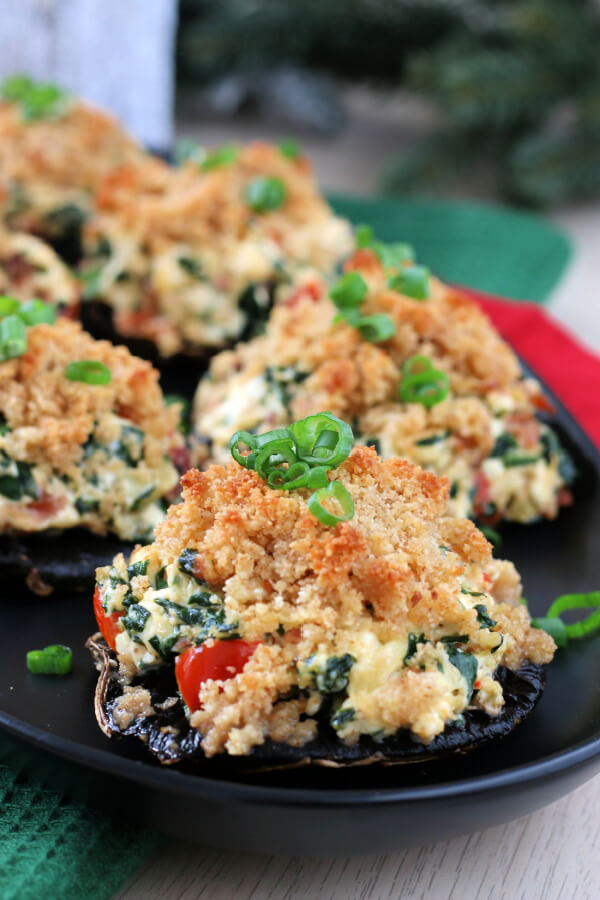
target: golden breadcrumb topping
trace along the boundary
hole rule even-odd
[[[428,298],[419,301],[389,288],[383,266],[369,249],[356,252],[345,268],[361,273],[369,289],[361,310],[363,316],[387,314],[395,324],[395,335],[380,343],[368,342],[355,327],[336,319],[337,309],[327,296],[329,287],[321,275],[307,273],[295,284],[282,288],[280,300],[272,310],[265,334],[212,358],[209,375],[200,381],[194,404],[194,430],[201,439],[196,462],[224,462],[229,455],[229,438],[237,429],[262,432],[326,409],[352,424],[360,443],[375,443],[384,456],[402,455],[452,481],[451,510],[458,515],[470,515],[475,507],[495,501],[498,517],[525,521],[542,516],[554,517],[558,510],[560,489],[564,486],[557,448],[549,454],[544,443],[546,428],[534,417],[537,407],[550,408],[535,380],[523,378],[518,359],[476,304],[459,292],[430,276]],[[448,396],[428,409],[419,402],[402,402],[401,391],[404,363],[413,356],[424,356],[450,380]],[[480,474],[501,435],[504,446],[520,456],[519,465],[506,467],[499,456]]]
[[[201,708],[191,715],[191,724],[202,732],[205,753],[243,754],[268,737],[300,745],[316,733],[314,715],[323,701],[314,668],[334,656],[351,654],[352,666],[340,711],[348,713],[337,733],[351,743],[362,733],[390,734],[400,728],[410,728],[418,739],[427,743],[468,706],[476,706],[495,716],[503,706],[502,689],[492,676],[500,663],[516,667],[524,658],[540,664],[551,661],[555,644],[545,632],[531,628],[525,607],[519,606],[520,580],[512,564],[492,558],[490,545],[471,521],[444,517],[449,484],[403,459],[381,460],[373,450],[358,446],[334,475],[352,495],[356,512],[351,520],[329,529],[309,513],[306,490],[290,492],[271,490],[257,474],[234,463],[202,472],[192,470],[183,477],[183,503],[171,507],[156,531],[155,544],[137,549],[132,558],[149,573],[128,583],[124,559],[115,560],[115,569],[98,570],[99,585],[110,611],[117,611],[128,589],[145,609],[144,626],[134,642],[125,630],[116,639],[123,670],[131,674],[150,634],[169,623],[165,612],[171,587],[183,592],[187,578],[176,566],[184,553],[193,557],[193,577],[222,600],[228,621],[235,621],[242,639],[260,644],[239,674],[224,682],[208,680],[199,689]],[[478,663],[473,697],[450,654],[470,654]],[[153,590],[152,581],[157,570],[168,571],[168,590]]]
[[[10,430],[4,439],[11,457],[29,462],[46,463],[58,471],[65,471],[82,457],[82,448],[96,421],[104,414],[110,412],[139,426],[146,434],[146,458],[158,458],[163,456],[165,440],[176,431],[178,412],[173,406],[165,408],[163,396],[158,383],[158,373],[149,363],[134,356],[123,346],[113,346],[108,341],[96,341],[75,322],[60,318],[54,325],[41,324],[27,329],[27,350],[22,356],[0,363],[0,410]],[[65,372],[67,364],[81,360],[96,360],[105,364],[111,372],[111,381],[105,385],[91,385],[66,379]]]
[[[256,317],[269,311],[271,285],[289,278],[297,266],[314,265],[327,273],[353,249],[351,225],[333,214],[319,192],[306,159],[288,160],[276,146],[255,143],[232,150],[235,159],[206,171],[191,161],[176,169],[150,157],[134,165],[127,165],[107,175],[96,196],[98,214],[85,226],[86,270],[96,274],[96,296],[113,307],[113,321],[119,334],[142,336],[154,342],[165,357],[182,349],[193,352],[199,348],[221,346],[238,338],[245,328],[257,327]],[[276,209],[255,211],[245,193],[257,177],[273,179],[281,192]],[[250,308],[241,301],[248,291],[252,294]]]
[[[292,229],[331,216],[330,208],[318,191],[309,163],[304,156],[291,161],[275,146],[265,143],[255,142],[239,148],[235,161],[203,172],[194,162],[187,162],[176,170],[152,158],[147,158],[137,165],[131,165],[109,174],[97,192],[97,209],[119,216],[126,227],[134,230],[153,250],[162,249],[166,244],[182,242],[191,246],[214,245],[223,237],[241,239],[260,220],[261,227],[278,243],[293,240]],[[277,209],[257,215],[243,198],[245,189],[251,178],[266,175],[282,179],[286,193],[284,203]]]
[[[24,121],[18,103],[0,102],[0,167],[1,179],[6,186],[11,181],[23,182],[28,185],[38,183],[67,189],[76,188],[91,192],[111,168],[140,157],[143,152],[137,143],[128,135],[114,118],[80,101],[71,100],[61,116]]]

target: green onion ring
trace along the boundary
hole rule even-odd
[[[600,591],[587,593],[576,593],[563,595],[557,598],[547,611],[547,617],[554,617],[567,610],[580,609],[595,609],[597,610],[581,621],[570,624],[564,624],[568,638],[578,639],[600,627]]]
[[[40,650],[33,650],[26,653],[26,661],[27,667],[32,674],[50,675],[66,675],[70,673],[72,668],[72,651],[68,646],[62,645],[52,645]]]
[[[449,393],[449,380],[447,374],[439,370],[433,369],[432,370],[408,377],[403,379],[399,392],[400,399],[404,402],[411,403],[419,403],[429,409],[446,398]]]
[[[352,497],[344,486],[339,481],[331,481],[327,487],[320,488],[311,495],[308,501],[308,507],[311,513],[323,524],[329,527],[334,527],[337,523],[349,520],[354,514],[354,505]],[[334,498],[342,508],[342,515],[338,516],[332,513],[322,505],[324,500]]]
[[[273,469],[269,474],[267,480],[270,487],[274,489],[288,490],[292,490],[308,486],[308,480],[311,470],[307,463],[301,462],[295,462],[289,466],[288,470],[277,468]]]
[[[103,362],[96,360],[80,360],[68,364],[65,370],[65,375],[68,380],[85,383],[91,385],[105,385],[111,382],[111,373],[109,368]]]
[[[36,298],[28,301],[22,304],[17,313],[27,326],[31,326],[43,323],[50,324],[54,324],[56,320],[56,309],[51,305]]]
[[[16,358],[21,356],[26,352],[27,346],[27,340],[25,324],[18,315],[9,315],[0,320],[0,361]]]
[[[386,341],[392,337],[396,332],[396,326],[392,318],[385,314],[373,314],[375,315],[363,316],[360,318],[355,326],[363,338],[369,342],[373,343]]]
[[[433,371],[434,369],[432,362],[427,356],[421,355],[415,355],[410,357],[404,362],[402,370],[403,379],[428,371]]]
[[[256,435],[245,431],[236,431],[230,441],[230,451],[233,459],[245,468],[253,470],[256,457],[256,445],[257,447]],[[251,452],[243,456],[238,447],[239,444],[246,445]]]
[[[258,475],[266,480],[272,471],[286,462],[290,467],[298,461],[296,456],[294,442],[292,438],[288,436],[285,440],[276,439],[265,444],[261,449],[257,451],[254,463],[254,468]]]
[[[0,295],[0,318],[1,318],[18,313],[20,306],[19,300],[7,295]]]
[[[325,466],[329,468],[334,468],[340,465],[349,455],[352,448],[354,439],[351,427],[331,413],[325,412],[310,416],[291,425],[288,430],[296,443],[298,459],[306,462],[313,466]],[[335,442],[331,436],[331,432],[335,433]],[[329,433],[322,437],[323,432]]]

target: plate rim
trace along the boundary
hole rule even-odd
[[[0,728],[40,749],[48,750],[58,757],[113,777],[120,777],[144,785],[199,799],[245,802],[260,802],[264,805],[299,807],[332,807],[376,805],[380,806],[421,801],[434,801],[459,795],[465,797],[543,779],[592,760],[600,755],[600,736],[579,743],[567,749],[525,764],[470,778],[411,787],[357,788],[288,787],[246,783],[221,778],[215,779],[207,775],[182,772],[175,768],[160,767],[148,761],[129,759],[106,749],[88,748],[68,738],[61,738],[30,725],[22,726],[17,718],[0,711]]]

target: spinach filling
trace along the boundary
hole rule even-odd
[[[12,501],[19,501],[27,495],[33,499],[38,499],[38,491],[32,473],[32,465],[11,459],[4,451],[0,449],[0,494]]]
[[[316,663],[313,656],[307,658],[305,662],[312,677],[315,688],[321,693],[326,694],[339,693],[347,688],[350,671],[357,659],[350,653],[346,653],[341,656],[330,656],[324,664]]]
[[[268,366],[265,370],[264,374],[266,382],[269,388],[274,390],[287,415],[292,417],[291,406],[291,402],[293,398],[293,385],[300,384],[308,378],[309,373],[296,370],[293,366],[281,367],[283,366]]]

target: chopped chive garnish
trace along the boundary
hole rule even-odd
[[[415,265],[403,268],[399,273],[391,277],[388,283],[389,287],[398,292],[417,300],[423,300],[429,298],[429,270],[422,266]]]
[[[0,319],[10,315],[16,314],[20,308],[20,304],[18,300],[9,296],[4,295],[0,297]]]
[[[0,320],[0,361],[3,361],[22,356],[25,352],[27,348],[27,341],[25,324],[19,316],[12,314]]]
[[[376,314],[368,316],[364,316],[359,319],[355,326],[364,339],[370,342],[382,342],[391,338],[396,332],[396,327],[392,318],[385,314]]]
[[[284,156],[291,160],[296,160],[301,154],[301,147],[298,141],[290,138],[280,140],[278,147],[283,156]]]
[[[5,79],[0,87],[0,95],[6,100],[20,104],[22,118],[27,121],[43,118],[57,117],[65,111],[68,95],[56,85],[50,83],[36,82],[24,75],[16,75]]]
[[[309,500],[309,509],[322,523],[332,525],[351,517],[354,510],[352,499],[344,487],[336,481],[329,482],[327,472],[343,463],[350,453],[355,438],[349,425],[329,412],[314,414],[285,428],[278,428],[261,435],[238,431],[231,437],[230,450],[233,458],[245,468],[254,470],[272,489],[287,490],[306,488],[315,492]],[[342,517],[335,516],[322,508],[321,503],[326,495],[338,500],[342,508]]]
[[[52,645],[40,650],[27,651],[26,660],[27,667],[32,674],[43,675],[59,675],[63,676],[69,674],[72,668],[72,651],[68,646],[62,645]]]
[[[552,636],[559,647],[565,647],[570,639],[576,640],[584,637],[600,627],[600,591],[586,593],[577,593],[561,595],[551,605],[547,612],[545,617],[532,618],[531,623],[533,627],[543,629]],[[585,618],[577,622],[566,624],[560,617],[561,613],[575,609],[591,609],[596,610]]]
[[[340,310],[350,308],[359,307],[366,298],[368,290],[367,285],[362,276],[357,271],[351,271],[343,274],[334,285],[329,292],[329,296]]]
[[[403,377],[399,392],[400,399],[404,402],[411,403],[419,403],[429,409],[446,398],[449,394],[450,385],[448,375],[444,372],[435,368],[427,357],[418,355],[408,358],[403,367]]]
[[[323,524],[330,527],[334,526],[339,522],[347,521],[353,517],[354,513],[354,504],[351,496],[343,484],[337,481],[331,481],[327,487],[320,488],[311,495],[308,501],[308,507],[311,513]],[[323,502],[333,498],[339,505],[341,509],[341,515],[336,515],[323,506]]]
[[[38,299],[32,299],[22,304],[17,313],[27,326],[32,326],[43,323],[52,324],[56,321],[56,311],[54,307]]]
[[[385,314],[378,314],[363,316],[360,311],[360,307],[367,297],[368,287],[362,276],[357,271],[351,271],[342,275],[331,289],[329,295],[337,307],[339,312],[334,319],[334,323],[342,321],[357,329],[363,338],[370,342],[379,342],[387,340],[395,334],[397,328],[392,318]]]
[[[210,171],[214,169],[230,165],[237,161],[239,154],[238,148],[234,145],[224,145],[224,146],[210,153],[200,162],[200,166],[203,171]]]
[[[246,202],[255,212],[262,213],[277,209],[282,206],[286,198],[286,188],[284,182],[280,179],[276,177],[266,176],[262,176],[252,179],[247,185],[244,194]]]
[[[65,370],[65,375],[68,380],[82,382],[91,385],[105,385],[111,382],[111,371],[104,363],[94,360],[82,360],[74,362],[68,364]]]

